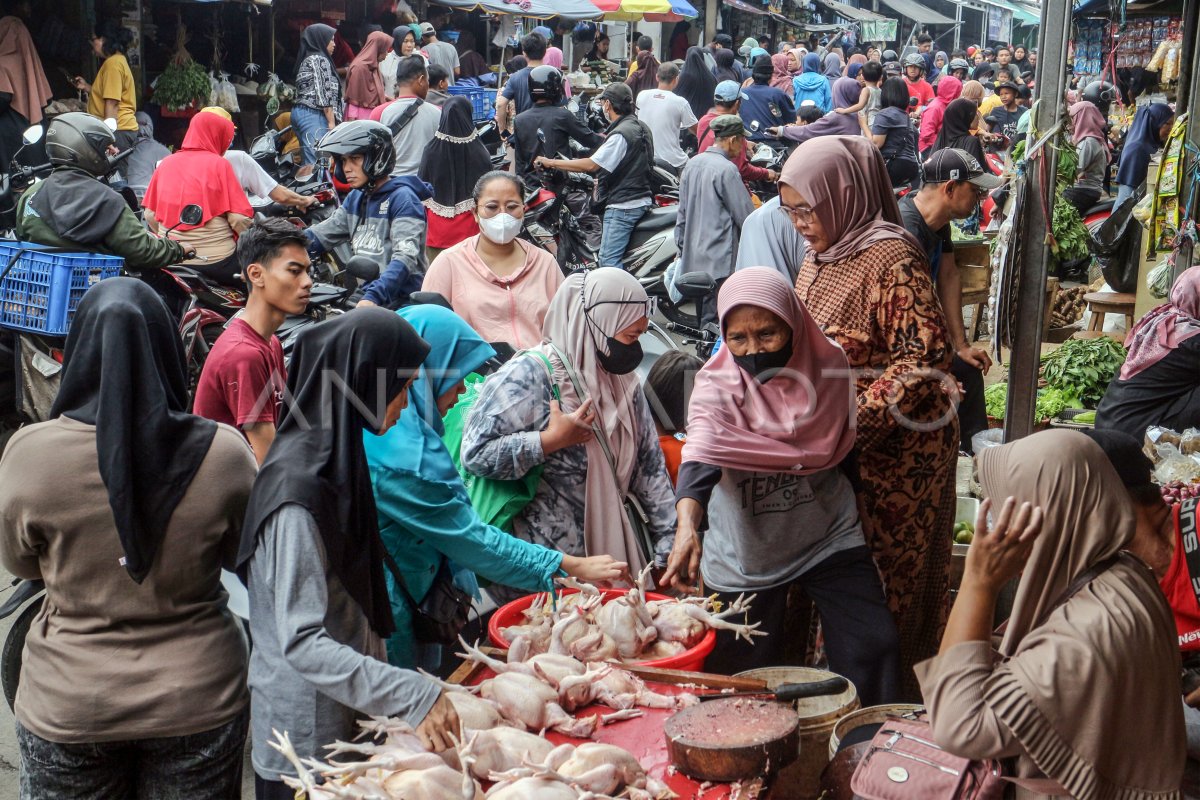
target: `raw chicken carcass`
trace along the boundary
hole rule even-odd
[[[523,777],[512,781],[500,781],[486,796],[488,800],[580,800],[581,794],[569,784],[549,778],[531,777]]]
[[[678,601],[674,600],[652,601],[647,604],[660,640],[681,642],[688,648],[695,646],[709,629],[727,630],[753,644],[753,636],[765,636],[766,632],[756,630],[761,623],[739,624],[728,621],[727,617],[746,613],[755,594],[747,598],[740,596],[722,612],[710,612],[710,598],[700,598]]]
[[[410,800],[481,800],[484,796],[478,785],[470,775],[457,771],[446,765],[442,765],[421,770],[410,770],[393,773],[382,781],[382,786],[388,793],[388,797]]]
[[[552,687],[535,677],[510,671],[480,683],[481,696],[495,704],[505,718],[521,724],[528,730],[540,732],[548,728],[576,738],[590,738],[598,722],[597,716],[580,719],[572,718],[558,702],[558,694]]]
[[[445,696],[453,706],[460,722],[460,726],[463,731],[486,730],[497,727],[508,726],[512,725],[499,711],[494,704],[465,692],[447,692]]]
[[[639,588],[635,588],[624,595],[601,606],[596,615],[597,625],[613,642],[621,659],[628,660],[638,658],[646,647],[657,638],[658,633],[653,624],[652,617],[644,602],[644,598]]]
[[[663,800],[677,796],[667,786],[649,776],[641,765],[629,752],[618,746],[600,743],[584,743],[566,754],[562,747],[555,750],[545,765],[565,778],[578,788],[598,793],[612,795],[624,790],[629,797],[635,800]]]
[[[456,750],[447,751],[444,755],[452,767],[465,762],[475,777],[485,779],[493,772],[503,772],[520,766],[529,761],[541,764],[554,749],[554,745],[542,737],[517,728],[501,727],[493,729],[470,732],[465,743]]]

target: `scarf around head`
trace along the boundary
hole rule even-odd
[[[410,390],[409,404],[393,428],[380,437],[366,430],[362,438],[368,465],[373,470],[386,469],[407,471],[428,480],[461,487],[462,481],[450,453],[442,439],[445,429],[437,404],[438,399],[495,355],[495,351],[457,313],[440,306],[428,304],[405,307],[396,313],[410,324],[417,334],[428,343],[430,349]]]
[[[841,55],[834,52],[828,52],[823,61],[823,69],[822,74],[832,83],[843,77],[844,65]]]
[[[1120,380],[1128,380],[1154,365],[1182,343],[1200,333],[1200,266],[1189,268],[1180,274],[1171,290],[1168,303],[1157,306],[1140,319],[1126,337],[1127,357],[1119,372]]]
[[[823,136],[802,143],[783,165],[779,182],[792,188],[813,208],[825,231],[834,244],[823,253],[813,253],[818,265],[850,258],[877,243],[898,238],[919,250],[916,240],[904,228],[883,158],[874,144],[863,136]]]
[[[598,353],[608,353],[607,339],[646,316],[648,295],[634,276],[618,268],[601,268],[569,275],[557,291],[542,323],[544,343],[538,349],[552,362],[554,380],[561,392],[561,411],[571,414],[590,396],[597,419],[593,427],[595,435],[586,445],[588,467],[586,476],[584,541],[587,555],[607,554],[627,563],[634,574],[646,565],[621,503],[628,492],[637,461],[639,435],[637,398],[642,395],[636,374],[614,375],[600,367]],[[615,462],[615,477],[599,441],[606,434]],[[569,377],[572,370],[582,383],[577,388]]]
[[[416,36],[412,30],[408,25],[401,25],[394,28],[392,32],[392,51],[397,57],[402,57],[402,47],[405,39],[409,37],[413,37],[414,47],[414,51],[417,40]]]
[[[794,97],[794,92],[789,55],[785,52],[771,57],[772,75],[769,85],[782,91],[790,98]]]
[[[393,36],[379,31],[370,33],[362,49],[350,64],[347,75],[346,100],[350,103],[365,108],[374,108],[385,101],[385,93],[383,79],[378,67],[379,63],[391,49],[394,43]]]
[[[386,407],[426,358],[430,349],[405,320],[393,312],[379,308],[361,308],[305,329],[297,337],[287,378],[287,395],[292,401],[286,405],[273,444],[259,472],[247,508],[237,560],[238,569],[243,570],[254,555],[264,525],[279,508],[290,502],[305,507],[315,520],[332,573],[363,612],[373,630],[384,639],[395,630],[383,567],[384,546],[379,534],[378,516],[363,443],[363,435],[380,429]]]
[[[298,73],[306,60],[311,56],[316,55],[326,60],[331,70],[335,70],[335,66],[327,50],[329,44],[337,33],[333,27],[319,22],[306,27],[301,36],[301,42],[295,63],[295,68]]]
[[[450,218],[474,209],[473,192],[477,180],[492,169],[489,151],[477,135],[477,130],[472,119],[472,106],[469,98],[454,96],[449,99],[442,108],[438,131],[426,147],[418,169],[418,177],[433,187],[433,196],[423,202],[439,216]]]
[[[732,50],[722,49],[713,54],[717,66],[714,75],[715,79],[718,83],[727,80],[731,80],[740,83],[742,80],[742,74],[735,64],[736,58]]]
[[[1071,105],[1069,109],[1073,127],[1073,141],[1077,146],[1084,138],[1095,138],[1105,146],[1107,151],[1111,151],[1111,145],[1106,134],[1106,121],[1096,105],[1088,101],[1080,101]]]
[[[1159,137],[1159,129],[1174,113],[1168,105],[1161,103],[1154,103],[1137,111],[1133,124],[1123,146],[1116,179],[1119,184],[1137,188],[1146,180],[1149,163],[1154,152],[1163,146],[1164,142]]]
[[[696,118],[702,117],[713,105],[717,80],[706,62],[703,48],[693,46],[688,49],[686,58],[674,93],[687,101]]]
[[[635,99],[640,91],[655,89],[658,84],[657,72],[661,64],[651,51],[640,51],[637,58],[637,70],[626,81],[634,95]]]
[[[960,99],[966,99],[971,101],[977,105],[984,99],[984,88],[983,84],[975,80],[969,80],[962,83],[962,89],[960,95]]]
[[[1050,430],[982,452],[977,458],[981,487],[998,507],[1009,496],[1041,506],[1046,518],[1023,570],[1000,651],[1003,657],[988,679],[984,700],[1021,743],[1024,753],[1017,764],[1023,778],[1040,772],[1060,783],[1071,797],[1145,798],[1176,796],[1186,756],[1179,683],[1179,652],[1175,622],[1154,576],[1144,565],[1122,561],[1056,608],[1059,599],[1077,576],[1128,546],[1137,528],[1128,495],[1100,445],[1077,431]],[[958,717],[960,709],[934,706],[933,712]]]
[[[940,131],[947,106],[959,97],[962,91],[962,81],[952,76],[948,75],[942,77],[938,84],[935,97],[929,104],[921,116],[921,151],[926,148],[935,141],[937,135]]]
[[[143,200],[143,206],[152,211],[156,220],[165,228],[176,224],[184,207],[191,204],[199,204],[203,213],[199,225],[180,225],[176,230],[185,231],[205,225],[212,219],[227,213],[234,213],[249,217],[253,216],[249,201],[230,163],[223,156],[236,132],[233,122],[214,113],[197,113],[191,120],[180,150],[164,159],[154,171]]]
[[[979,110],[972,101],[961,98],[950,103],[943,113],[941,129],[934,143],[933,152],[946,148],[957,148],[968,152],[982,164],[986,163],[982,146],[978,139],[971,131]]]
[[[85,293],[75,313],[65,347],[60,388],[51,410],[51,418],[63,416],[95,427],[98,466],[123,551],[125,570],[140,585],[152,568],[173,514],[207,455],[217,430],[216,423],[189,413],[186,361],[177,325],[161,298],[147,284],[132,278],[118,277],[102,281]]]
[[[723,332],[730,311],[740,306],[752,306],[772,312],[790,327],[792,354],[784,370],[764,384],[738,366],[728,346],[721,349],[698,373],[689,404],[687,435],[682,460],[753,472],[785,472],[804,476],[836,467],[854,447],[856,406],[850,399],[852,392],[846,356],[840,347],[826,337],[786,279],[772,267],[751,267],[738,270],[723,284],[718,297],[718,312]]]
[[[0,16],[0,92],[11,94],[10,106],[26,120],[28,125],[36,125],[42,121],[44,108],[53,98],[53,93],[44,72],[36,47],[28,30],[22,21],[16,16]]]

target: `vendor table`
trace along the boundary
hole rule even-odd
[[[591,739],[578,739],[547,731],[545,738],[555,744],[570,743],[577,745],[592,741],[617,745],[630,752],[652,776],[662,781],[683,800],[722,800],[733,797],[730,784],[713,784],[708,786],[681,773],[671,774],[663,726],[675,710],[643,708],[644,716],[600,726]],[[766,690],[764,681],[704,673],[657,669],[621,664],[613,664],[642,678],[653,691],[671,695],[689,692],[704,694],[704,689],[745,691]],[[495,674],[491,669],[473,662],[464,662],[450,677],[448,682],[473,687]],[[607,706],[591,705],[577,710],[573,716],[580,718],[615,711]],[[495,651],[485,647],[485,651],[503,660],[505,651]],[[768,791],[757,796],[765,800],[771,796]]]

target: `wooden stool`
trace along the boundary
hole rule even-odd
[[[1105,318],[1108,313],[1120,314],[1125,317],[1126,332],[1132,330],[1134,324],[1133,315],[1136,300],[1135,295],[1127,293],[1105,292],[1092,292],[1084,295],[1084,299],[1091,314],[1088,331],[1102,331]]]

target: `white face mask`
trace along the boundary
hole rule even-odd
[[[482,218],[478,220],[482,234],[495,243],[503,245],[512,242],[520,232],[522,228],[522,220],[507,213],[501,213],[489,218]]]

